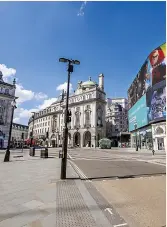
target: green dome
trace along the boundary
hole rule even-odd
[[[86,81],[81,84],[82,88],[89,88],[97,86],[96,85],[96,83],[92,81],[91,82],[91,78],[90,76],[89,81]]]

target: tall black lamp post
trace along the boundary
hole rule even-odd
[[[65,128],[64,126],[63,138],[62,151],[63,157],[62,155],[61,172],[61,179],[66,179],[66,173],[67,157],[67,152],[68,136],[68,129],[67,125],[68,121],[68,109],[69,93],[70,76],[70,73],[74,72],[73,71],[73,64],[75,64],[79,65],[81,63],[77,60],[72,60],[64,58],[60,58],[59,61],[59,62],[68,63],[67,72],[68,70],[68,80],[67,85],[66,102],[64,118]]]
[[[33,124],[32,128],[31,137],[30,147],[32,147],[33,139],[34,125],[35,112],[30,112],[34,115],[32,116],[33,120]]]
[[[5,155],[4,162],[9,162],[10,158],[10,143],[11,139],[12,127],[14,112],[15,108],[17,108],[16,105],[16,98],[17,100],[16,96],[13,101],[11,103],[12,107],[12,111],[10,125],[9,133],[8,142],[7,149]]]
[[[138,147],[137,134],[137,123],[134,124],[134,125],[136,132],[136,151],[138,151]]]

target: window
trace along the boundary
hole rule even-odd
[[[45,122],[45,126],[47,126],[47,122]]]
[[[87,111],[85,113],[85,122],[86,126],[90,125],[90,113],[91,112]]]
[[[76,127],[80,127],[80,114],[79,110],[80,112],[80,107],[78,107],[76,108],[77,112],[75,113],[76,121]]]
[[[9,94],[9,89],[5,89],[5,94]]]

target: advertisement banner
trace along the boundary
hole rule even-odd
[[[158,83],[166,79],[166,64],[165,55],[164,53],[166,52],[164,46],[162,45],[163,50],[159,47],[150,53],[152,54],[149,55],[149,59],[151,66],[151,70],[152,82],[152,86],[153,86]]]
[[[128,112],[129,127],[129,131],[131,131],[135,130],[135,125],[137,125],[137,128],[140,128],[148,124],[148,111],[149,109],[146,104],[146,95],[143,95],[136,103]]]
[[[154,122],[164,120],[166,119],[166,85],[165,81],[162,81],[162,82],[155,85],[149,90],[146,95],[147,107],[149,108],[148,115],[148,121],[150,122]]]
[[[150,89],[163,81],[166,81],[166,43],[165,43],[160,46],[152,51],[142,66],[140,70],[135,79],[128,90],[128,98],[129,108],[130,108]]]

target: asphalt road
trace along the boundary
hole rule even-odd
[[[159,153],[153,156],[151,152],[136,152],[128,151],[124,152],[121,150],[104,150],[78,149],[70,150],[68,153],[70,161],[73,166],[79,174],[82,179],[91,179],[114,178],[130,178],[144,176],[159,175],[166,174],[166,165],[165,167],[166,158],[165,153]]]

